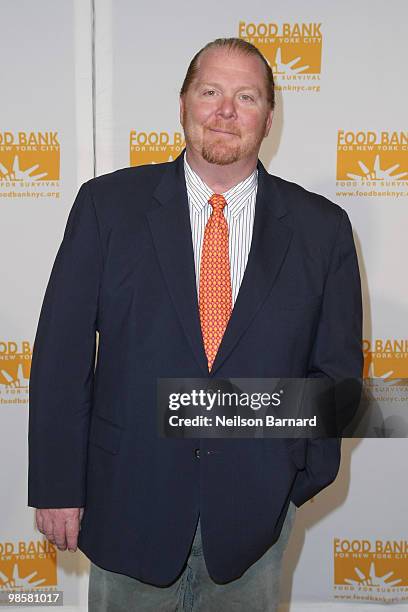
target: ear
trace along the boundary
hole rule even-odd
[[[184,108],[184,99],[182,95],[180,95],[179,100],[179,112],[180,122],[183,127]]]
[[[273,114],[273,110],[271,109],[268,114],[266,124],[264,137],[265,139],[268,135],[272,124]]]

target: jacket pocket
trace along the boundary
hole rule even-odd
[[[117,454],[119,451],[121,438],[123,430],[117,425],[95,414],[92,418],[90,429],[89,440],[90,444],[97,446],[112,454]]]

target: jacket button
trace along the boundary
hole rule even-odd
[[[201,458],[200,457],[200,449],[198,448],[194,450],[194,454],[197,459]]]

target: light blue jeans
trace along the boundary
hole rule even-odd
[[[268,549],[263,556],[247,569],[241,577],[226,584],[217,584],[210,577],[207,571],[202,549],[200,525],[199,521],[185,569],[178,579],[169,587],[158,587],[141,582],[134,578],[105,570],[91,562],[89,585],[89,612],[273,612],[277,612],[279,601],[279,588],[282,557],[288,541],[295,517],[296,506],[291,502],[283,525],[281,534],[277,542]]]

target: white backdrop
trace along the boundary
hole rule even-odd
[[[408,9],[405,0],[328,3],[323,0],[266,3],[262,1],[225,3],[212,0],[194,8],[185,0],[172,5],[161,0],[143,4],[126,0],[64,1],[40,0],[35,3],[18,0],[3,3],[1,44],[3,93],[0,132],[0,191],[2,286],[0,309],[0,427],[3,434],[0,452],[2,503],[0,530],[0,589],[42,581],[42,587],[63,589],[67,609],[85,610],[88,564],[82,553],[61,553],[45,545],[33,526],[33,510],[26,507],[28,382],[32,346],[44,291],[75,194],[83,180],[125,166],[166,161],[178,155],[184,142],[178,116],[178,94],[189,60],[203,44],[219,36],[244,36],[259,47],[273,66],[277,85],[277,104],[272,131],[260,154],[269,171],[328,197],[346,209],[353,224],[363,284],[367,387],[375,376],[383,381],[372,393],[380,406],[385,397],[406,409],[407,395],[401,379],[408,378],[407,293],[404,272],[408,210],[408,148],[406,59],[408,43],[405,31]],[[406,472],[404,439],[345,440],[341,469],[336,482],[299,510],[285,560],[282,610],[335,609],[371,610],[374,601],[387,601],[404,610],[408,604],[408,557]]]

